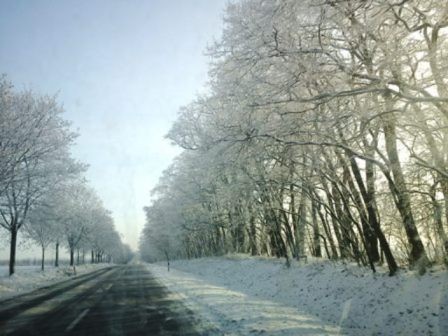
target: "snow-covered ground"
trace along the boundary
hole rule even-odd
[[[0,299],[4,299],[12,297],[16,295],[22,294],[43,286],[49,285],[56,282],[68,279],[71,276],[73,276],[72,269],[67,266],[62,266],[58,268],[50,267],[46,267],[44,272],[41,271],[40,266],[17,266],[15,274],[10,277],[8,274],[8,266],[0,266]],[[108,264],[86,264],[82,265],[76,266],[76,273],[79,275],[99,269],[110,265]]]
[[[429,335],[448,335],[448,272],[441,270],[433,270],[422,276],[403,271],[398,276],[390,277],[385,272],[374,275],[367,270],[351,265],[336,264],[326,261],[314,261],[307,264],[294,264],[288,270],[280,260],[239,256],[230,256],[221,258],[208,258],[186,261],[173,261],[169,273],[164,264],[148,264],[148,269],[172,290],[184,297],[189,307],[210,322],[225,335]]]

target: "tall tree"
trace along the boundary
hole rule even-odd
[[[8,103],[2,106],[2,116],[7,118],[6,126],[7,132],[2,134],[1,148],[8,153],[7,163],[2,163],[3,172],[0,184],[0,225],[10,233],[10,256],[9,273],[13,275],[16,255],[17,234],[24,224],[31,208],[50,187],[58,183],[68,175],[78,173],[81,167],[72,163],[68,151],[69,145],[73,142],[75,135],[69,128],[69,123],[62,118],[62,109],[53,97],[39,96],[31,92],[10,92],[7,98]]]

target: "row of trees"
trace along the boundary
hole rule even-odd
[[[118,261],[126,259],[130,253],[129,248],[123,244],[113,225],[113,220],[93,190],[87,185],[83,176],[87,166],[73,159],[70,154],[70,149],[77,135],[70,128],[70,123],[63,119],[63,110],[54,97],[38,95],[30,91],[17,92],[12,85],[4,75],[0,80],[0,227],[8,232],[10,245],[9,274],[13,275],[16,257],[17,238],[19,231],[39,244],[42,249],[42,270],[44,266],[45,252],[50,243],[54,243],[56,247],[56,266],[58,266],[59,246],[64,244],[70,252],[70,262],[73,266],[75,250],[89,249],[98,261],[107,254],[108,259],[113,258]]]
[[[147,222],[141,238],[141,252],[148,259],[170,254],[176,257],[196,257],[233,252],[240,252],[299,258],[305,254],[333,259],[352,259],[375,270],[377,263],[386,263],[392,275],[402,263],[423,271],[430,262],[446,260],[448,249],[447,229],[448,211],[448,3],[434,0],[281,0],[242,0],[228,6],[222,38],[209,49],[212,60],[210,71],[209,92],[182,109],[167,137],[185,150],[165,173],[154,191],[154,201],[146,210]]]

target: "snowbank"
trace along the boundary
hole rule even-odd
[[[147,265],[149,269],[173,290],[185,297],[191,308],[211,321],[225,334],[240,335],[264,334],[269,335],[334,335],[338,334],[351,335],[448,335],[448,273],[442,270],[432,271],[422,277],[410,272],[403,272],[394,277],[389,277],[386,272],[374,275],[367,270],[353,266],[320,261],[307,264],[294,264],[289,270],[281,260],[234,256],[222,258],[209,258],[186,261],[173,261],[169,274],[164,263]]]
[[[0,266],[0,299],[6,299],[35,289],[40,287],[49,285],[59,281],[65,280],[73,276],[72,268],[66,266],[62,266],[58,268],[50,267],[46,268],[44,272],[41,271],[40,266],[17,266],[15,274],[10,277],[8,276],[8,266]],[[76,266],[77,275],[79,275],[90,272],[105,267],[110,266],[110,264],[87,264]]]

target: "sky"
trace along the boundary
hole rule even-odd
[[[150,203],[150,191],[156,184],[162,172],[181,151],[164,138],[176,116],[180,106],[187,104],[205,88],[209,58],[204,54],[207,46],[220,37],[223,27],[223,19],[226,0],[38,0],[0,0],[0,73],[5,73],[18,90],[31,89],[41,94],[56,94],[65,111],[65,118],[73,122],[73,128],[80,133],[73,150],[74,157],[90,165],[86,176],[113,215],[116,227],[125,242],[136,251],[139,235],[145,220],[142,208]]]

